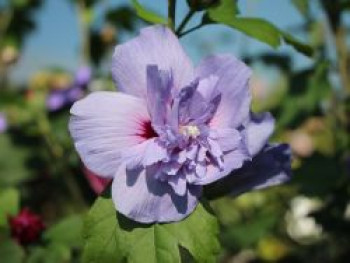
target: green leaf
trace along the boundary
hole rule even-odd
[[[15,241],[11,240],[1,240],[0,245],[0,252],[1,262],[12,263],[22,263],[25,255],[23,250],[22,249]]]
[[[328,80],[328,74],[329,64],[328,62],[320,61],[313,67],[309,69],[303,70],[292,75],[288,81],[290,86],[288,94],[282,101],[280,104],[281,108],[277,120],[277,129],[282,129],[287,126],[297,127],[305,121],[308,116],[315,114],[321,110],[321,102],[330,97],[331,86]]]
[[[239,11],[236,0],[221,0],[219,5],[213,7],[208,10],[208,13],[209,17],[215,21],[224,21],[228,22],[232,20],[232,19],[235,15],[239,14]]]
[[[29,0],[12,0],[11,3],[15,8],[23,8],[27,5],[28,1]]]
[[[31,249],[30,254],[28,258],[27,263],[56,263],[71,262],[71,254],[69,249],[65,246],[61,244],[52,244],[47,247],[34,247]]]
[[[113,202],[109,196],[101,196],[95,203],[87,216],[84,227],[86,242],[83,254],[83,262],[89,263],[98,262],[110,263],[126,262],[141,263],[145,262],[149,263],[158,262],[181,262],[179,246],[185,248],[192,256],[196,262],[216,262],[216,257],[220,247],[217,239],[218,229],[217,219],[207,210],[203,204],[199,204],[194,212],[188,217],[180,222],[165,224],[140,224],[130,220],[116,212]]]
[[[309,0],[291,0],[293,5],[295,6],[302,15],[306,15],[308,13],[309,9]]]
[[[216,22],[220,22],[240,31],[245,34],[267,44],[275,48],[279,47],[281,42],[281,38],[279,30],[273,25],[264,19],[256,18],[236,17],[232,17],[231,21],[216,20]],[[210,18],[213,19],[213,17]]]
[[[274,48],[279,47],[282,39],[288,44],[294,47],[298,51],[308,56],[312,55],[313,51],[312,47],[299,41],[289,34],[284,32],[274,25],[265,19],[257,18],[245,17],[237,16],[239,13],[236,1],[228,0],[223,0],[219,6],[210,8],[204,16],[202,22],[203,24],[216,23],[220,23],[226,25],[239,31],[249,36],[267,44]]]
[[[12,186],[29,178],[31,174],[27,166],[28,159],[32,154],[29,149],[21,146],[15,145],[11,140],[9,136],[5,134],[0,134],[0,187],[5,187]],[[8,158],[9,155],[12,158]]]
[[[238,224],[227,227],[222,236],[224,242],[231,246],[239,244],[242,247],[247,248],[251,247],[255,245],[264,237],[269,233],[278,220],[278,216],[275,214],[261,213],[263,214],[257,214],[255,218],[246,219]]]
[[[131,0],[132,4],[135,9],[137,14],[139,17],[147,22],[157,24],[167,24],[167,20],[164,18],[155,13],[144,8],[138,1],[139,0]]]
[[[314,52],[314,50],[311,46],[301,42],[295,38],[290,34],[282,31],[280,31],[281,34],[283,38],[286,43],[292,46],[298,51],[308,56],[312,56]]]
[[[0,193],[0,226],[6,226],[7,224],[7,219],[9,215],[15,215],[18,213],[19,209],[19,194],[17,190],[15,189],[6,189],[6,190]]]
[[[65,245],[69,247],[78,247],[82,246],[83,241],[82,237],[83,223],[83,215],[74,215],[64,219],[58,223],[52,226],[46,231],[44,235],[44,239],[54,243],[57,243]]]

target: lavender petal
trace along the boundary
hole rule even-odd
[[[162,182],[154,177],[155,172],[153,168],[151,168],[131,173],[126,171],[125,167],[120,166],[112,185],[112,198],[116,206],[116,209],[125,216],[138,222],[146,223],[159,222],[169,222],[181,220],[190,214],[195,208],[198,203],[198,199],[201,194],[201,186],[189,186],[185,194],[182,196],[177,195],[171,186],[166,182]]]
[[[146,97],[146,69],[148,65],[157,65],[160,70],[165,70],[172,73],[174,82],[174,89],[180,89],[189,83],[193,78],[194,70],[191,62],[183,50],[177,38],[171,30],[164,26],[158,25],[154,25],[141,30],[140,36],[124,44],[117,46],[113,55],[112,70],[112,74],[117,86],[120,91],[142,97]]]

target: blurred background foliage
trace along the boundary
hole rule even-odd
[[[258,54],[237,53],[255,70],[251,83],[254,111],[271,111],[276,118],[277,124],[274,140],[290,143],[293,153],[293,179],[289,184],[262,191],[248,193],[236,198],[228,197],[212,200],[211,204],[220,221],[222,250],[218,261],[235,263],[258,262],[350,262],[350,146],[349,142],[350,122],[350,89],[349,26],[347,14],[350,9],[350,0],[289,0],[303,20],[292,30],[281,31],[280,27],[260,18],[244,16],[236,1],[192,0],[177,1],[189,13],[177,15],[184,18],[184,23],[177,23],[177,35],[184,36],[195,30],[217,23],[223,24],[250,37],[274,47]],[[99,0],[67,0],[76,14],[80,41],[77,49],[80,59],[79,66],[74,72],[70,69],[55,66],[42,68],[23,81],[15,81],[10,75],[20,62],[28,38],[38,27],[37,15],[48,0],[1,0],[0,8],[0,263],[34,262],[56,263],[67,262],[80,262],[84,244],[82,232],[83,218],[103,186],[81,163],[73,147],[67,128],[70,106],[78,99],[92,91],[114,89],[108,68],[114,46],[120,42],[124,35],[136,35],[140,27],[150,23],[166,23],[166,18],[149,10],[147,1],[140,2],[135,0],[101,10],[100,6],[109,1]],[[14,240],[9,218],[15,216],[26,206],[39,215],[46,227],[40,238],[27,245]],[[294,62],[297,52],[310,57],[310,63],[302,69],[296,69]],[[273,49],[286,43],[295,48],[292,52],[277,52]],[[193,43],[197,53],[205,54],[205,43]],[[197,16],[198,24],[191,27],[184,26],[193,16]],[[315,16],[311,3],[317,2],[317,7],[322,16]],[[216,40],[230,45],[230,41],[239,41],[228,37]],[[302,33],[303,43],[294,38],[295,32]],[[275,7],[266,5],[267,10]]]

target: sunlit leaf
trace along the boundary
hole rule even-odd
[[[302,15],[306,15],[308,13],[309,9],[309,0],[291,0],[291,1],[293,4],[298,10]]]
[[[287,125],[291,125],[296,127],[302,123],[311,113],[317,113],[320,109],[322,101],[330,95],[331,89],[327,74],[329,65],[326,61],[321,63],[318,63],[315,69],[307,69],[296,73],[291,76],[289,93],[282,102],[280,112],[276,114],[277,120],[277,126],[279,129]]]
[[[232,17],[231,21],[218,19],[214,19],[217,22],[222,23],[231,27],[247,35],[267,44],[275,48],[279,46],[281,42],[280,33],[278,29],[270,23],[263,19],[258,18]],[[211,20],[213,18],[211,15]]]
[[[181,262],[180,246],[188,250],[196,262],[216,262],[216,256],[219,250],[219,244],[217,239],[218,229],[216,218],[200,203],[196,209],[189,217],[180,222],[165,224],[138,224],[117,213],[110,197],[107,195],[101,197],[97,200],[87,216],[84,230],[86,241],[83,256],[83,262],[87,262],[91,263],[96,262],[114,263],[121,262],[145,262],[149,263],[158,262]]]
[[[167,22],[168,21],[164,18],[153,12],[146,9],[136,0],[131,0],[132,4],[135,9],[138,16],[147,22],[157,24],[166,24]]]
[[[65,245],[69,247],[80,247],[83,241],[82,236],[83,220],[81,215],[74,215],[63,219],[63,220],[58,223],[50,227],[44,234],[44,239],[48,241]]]
[[[73,3],[77,3],[78,4],[82,2],[83,1],[85,6],[89,8],[99,3],[100,2],[102,1],[100,0],[69,0]]]
[[[280,31],[283,38],[286,43],[292,46],[298,51],[308,56],[312,56],[314,51],[312,47],[311,46],[301,42],[294,37],[290,34],[282,31]]]
[[[14,7],[19,8],[25,7],[28,2],[28,0],[12,0],[11,3]]]
[[[11,240],[1,240],[0,245],[0,261],[5,263],[22,263],[24,258],[25,254],[23,250],[15,241]]]
[[[218,21],[215,19],[218,19],[222,21],[227,21],[227,22],[231,21],[234,16],[240,13],[239,12],[239,11],[236,0],[221,0],[219,5],[213,7],[208,10],[209,17],[216,21]]]
[[[1,192],[0,193],[0,226],[3,226],[7,224],[7,220],[8,216],[17,214],[19,209],[19,195],[18,190],[10,188],[12,189],[7,189]]]
[[[228,0],[223,0],[220,5],[215,7],[209,8],[203,19],[203,24],[217,23],[224,24],[245,34],[260,41],[269,45],[274,48],[279,47],[282,39],[288,44],[294,47],[298,51],[308,56],[312,56],[312,48],[308,45],[301,42],[289,34],[284,32],[274,25],[265,19],[249,17],[245,17],[237,16],[239,13],[236,1]]]
[[[27,162],[29,157],[30,157],[30,153],[29,149],[13,144],[8,136],[4,134],[0,134],[0,139],[0,186],[11,186],[29,178],[31,174],[27,166]],[[11,156],[11,159],[6,157]]]
[[[272,228],[276,223],[278,219],[276,214],[267,214],[261,213],[254,218],[246,221],[242,224],[236,224],[233,228],[232,226],[224,231],[222,235],[225,243],[232,243],[231,246],[234,246],[238,244],[243,247],[248,248],[252,246],[257,244]]]
[[[46,247],[34,247],[31,251],[30,255],[28,258],[27,263],[56,263],[71,262],[71,254],[69,249],[65,246],[61,244],[52,244]]]

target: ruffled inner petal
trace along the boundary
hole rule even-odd
[[[234,150],[239,147],[242,139],[242,136],[239,131],[235,129],[225,128],[224,129],[212,130],[210,136],[212,139],[216,140],[219,145],[222,152],[226,152]]]
[[[237,149],[226,153],[223,156],[223,165],[222,167],[215,165],[211,163],[207,163],[207,169],[205,177],[193,179],[193,184],[200,185],[205,185],[210,184],[223,178],[233,171],[238,169],[242,167],[245,162],[251,160],[249,156],[241,144]]]
[[[168,112],[170,107],[171,99],[171,90],[173,83],[172,76],[170,72],[158,69],[158,67],[154,65],[147,66],[147,98],[148,108],[152,121],[152,127],[160,133],[167,121]]]
[[[217,77],[218,79],[216,86],[218,91],[221,95],[221,101],[215,114],[210,123],[210,126],[216,128],[236,128],[243,124],[249,117],[249,112],[251,100],[250,90],[249,92],[248,82],[252,71],[241,61],[230,55],[222,55],[220,56],[215,56],[209,57],[201,62],[199,66],[196,69],[196,76],[202,79],[212,75]]]

